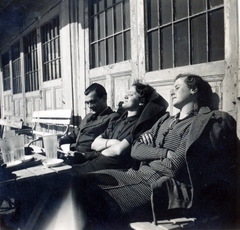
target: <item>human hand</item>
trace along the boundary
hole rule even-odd
[[[67,154],[67,156],[74,156],[74,155],[76,151],[68,151]]]
[[[104,147],[108,148],[115,145],[120,144],[118,143],[122,142],[116,139],[108,139],[107,144],[108,145]]]
[[[153,144],[153,137],[151,133],[143,133],[139,138],[140,142],[145,143],[143,144],[149,145]]]
[[[115,152],[109,149],[106,149],[102,151],[101,154],[108,157],[112,157],[117,155]]]

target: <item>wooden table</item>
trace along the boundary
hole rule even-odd
[[[25,204],[29,204],[29,200],[36,200],[37,203],[31,204],[32,208],[31,215],[25,216],[24,223],[24,229],[32,229],[36,219],[37,219],[46,201],[48,196],[53,190],[57,188],[55,185],[64,186],[64,179],[72,167],[64,163],[58,166],[54,167],[47,167],[42,164],[42,160],[46,159],[45,155],[40,154],[41,150],[34,147],[35,153],[33,154],[34,160],[33,162],[25,163],[26,168],[20,165],[19,164],[20,170],[16,165],[16,168],[6,168],[6,170],[9,170],[12,174],[11,178],[9,178],[0,181],[0,197],[2,200],[6,199],[8,200],[13,199],[18,202],[23,206],[22,210],[26,210]],[[27,166],[30,165],[30,167]]]

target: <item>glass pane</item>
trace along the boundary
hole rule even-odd
[[[188,7],[187,0],[174,0],[174,19],[177,20],[188,16]]]
[[[10,82],[10,73],[9,64],[8,64],[4,66],[3,69],[3,79],[4,91],[9,90],[11,89]]]
[[[159,55],[158,53],[159,49],[158,32],[157,30],[150,33],[149,32],[148,43],[148,47],[149,65],[149,70],[151,71],[160,69],[159,68]]]
[[[122,34],[121,34],[115,37],[115,56],[116,62],[120,62],[124,60],[123,57],[123,41]]]
[[[106,17],[107,23],[106,25],[107,29],[106,27],[107,36],[112,35],[113,33],[113,8],[110,9],[106,11],[106,15],[107,19]]]
[[[129,0],[126,0],[124,3],[124,29],[126,29],[130,28],[130,7]]]
[[[188,36],[188,26],[187,21],[182,21],[184,22],[177,23],[174,28],[175,35],[174,38],[175,48],[174,52],[175,56],[175,66],[179,66],[188,65],[189,63],[189,55]]]
[[[191,15],[204,11],[206,11],[206,0],[190,0],[190,10],[191,14],[190,12]]]
[[[95,68],[93,67],[98,67],[99,66],[98,63],[99,65],[98,52],[98,44],[97,43],[93,45],[92,46],[92,67]]]
[[[124,37],[125,41],[124,39],[125,48],[124,46],[125,50],[124,50],[125,52],[125,56],[124,60],[128,60],[131,59],[131,44],[130,31],[127,31],[124,35]]]
[[[209,18],[209,48],[210,54],[209,52],[210,57],[209,57],[211,62],[212,61],[223,60],[224,58],[224,14],[223,9],[221,9],[210,13]]]
[[[173,1],[165,0],[161,0],[160,3],[160,20],[161,25],[166,24],[164,23],[168,23],[172,21],[172,6],[171,2]]]
[[[106,42],[107,42],[107,64],[111,64],[114,63],[114,43],[113,38],[108,38]]]
[[[99,44],[100,48],[100,53],[99,57],[100,55],[99,66],[103,66],[106,65],[106,57],[105,59],[106,55],[105,51],[106,53],[105,41],[101,41]]]
[[[99,0],[99,12],[103,11],[105,8],[104,4],[105,0]]]
[[[105,18],[105,13],[104,12],[100,14],[99,15],[99,33],[100,37],[99,38],[101,39],[105,37],[105,23],[104,16]]]
[[[113,4],[113,0],[106,0],[106,5],[107,7],[111,7]]]
[[[3,54],[2,57],[2,66],[4,66],[8,64],[9,64],[9,52],[7,52]]]
[[[163,28],[161,31],[161,68],[164,69],[173,67],[173,55],[172,38],[172,26],[170,26]]]
[[[148,29],[150,29],[158,26],[158,0],[148,0],[147,3],[147,7],[148,23]]]
[[[192,19],[191,22],[191,34],[192,46],[191,44],[192,50],[192,64],[207,62],[207,45],[206,26],[206,14],[202,15]]]
[[[92,32],[93,36],[91,41],[94,41],[98,40],[98,16],[96,16],[93,18],[93,22],[92,27],[93,25]]]
[[[122,18],[122,12],[121,7],[122,9],[122,4],[117,4],[119,5],[116,5],[114,9],[115,11],[115,32],[117,32],[122,31],[123,27],[122,26],[123,19]]]
[[[90,10],[91,15],[93,15],[97,14],[98,10],[98,0],[92,0],[88,2],[92,5],[90,5],[91,11]]]
[[[223,4],[223,0],[209,0],[209,8],[211,8],[222,5]]]

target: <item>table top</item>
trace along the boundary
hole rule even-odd
[[[31,161],[15,167],[3,169],[10,172],[12,176],[10,178],[3,180],[0,181],[0,184],[8,183],[13,182],[27,180],[36,179],[46,177],[52,175],[57,175],[55,174],[66,172],[72,168],[71,166],[64,163],[60,165],[53,167],[49,167],[45,165],[42,164],[42,161],[46,160],[46,155],[45,157],[42,153],[41,148],[33,146],[31,146],[34,150],[32,156],[33,156],[33,160]]]

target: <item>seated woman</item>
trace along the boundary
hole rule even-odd
[[[216,110],[211,111],[208,106],[211,100],[212,92],[210,85],[200,77],[195,75],[186,74],[177,76],[174,83],[174,88],[171,95],[173,104],[180,112],[174,116],[165,115],[157,121],[154,126],[139,137],[132,148],[131,154],[133,158],[142,161],[141,167],[137,170],[130,169],[126,171],[114,170],[103,170],[76,177],[73,182],[72,188],[75,193],[75,203],[87,217],[86,228],[93,224],[93,229],[98,229],[99,226],[108,226],[121,228],[126,223],[130,221],[152,221],[152,207],[151,202],[152,188],[162,177],[169,177],[172,183],[166,188],[168,195],[158,197],[158,205],[155,209],[162,210],[169,208],[189,208],[199,207],[196,214],[204,216],[208,210],[213,210],[217,213],[224,212],[224,218],[228,213],[230,205],[229,201],[234,201],[234,171],[236,164],[236,122],[231,116],[224,112]]]
[[[122,107],[125,111],[119,119],[110,123],[105,132],[94,140],[91,146],[93,150],[100,153],[98,157],[92,160],[87,161],[86,163],[73,165],[72,172],[80,174],[103,169],[126,169],[131,167],[133,163],[130,153],[131,146],[134,140],[139,137],[140,134],[152,127],[152,126],[161,116],[165,114],[168,104],[151,86],[143,84],[138,81],[136,81],[127,93],[123,102]]]

